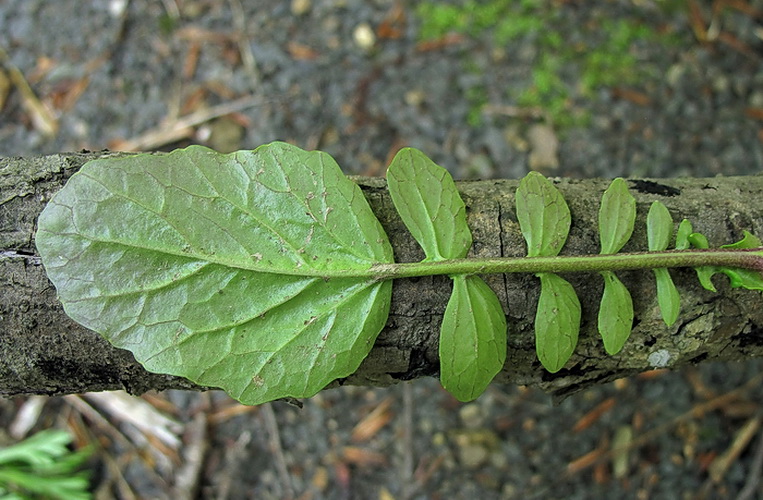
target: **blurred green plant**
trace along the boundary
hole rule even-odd
[[[45,498],[67,500],[83,500],[91,498],[91,494],[87,491],[89,484],[87,472],[77,470],[91,452],[86,449],[75,452],[69,451],[68,446],[72,438],[67,432],[59,430],[45,430],[9,447],[0,449],[0,500],[21,500]]]
[[[635,43],[673,43],[671,35],[659,34],[635,18],[613,20],[596,14],[585,25],[563,27],[567,21],[562,9],[548,0],[495,0],[481,1],[471,0],[457,5],[427,2],[417,5],[416,12],[421,21],[419,36],[423,40],[437,39],[449,33],[459,33],[472,37],[489,36],[496,47],[505,47],[522,38],[529,38],[537,48],[537,55],[531,71],[531,84],[517,95],[507,96],[521,106],[541,108],[558,127],[584,125],[589,119],[589,114],[573,108],[574,100],[591,98],[598,88],[615,85],[636,85],[646,80],[650,75],[649,68],[640,61],[633,49]],[[471,125],[478,125],[487,92],[483,87],[482,91],[470,89],[466,96],[471,106],[468,121]],[[566,43],[561,34],[565,31],[583,30],[586,42]],[[466,71],[474,72],[476,65],[472,64]]]

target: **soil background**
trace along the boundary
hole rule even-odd
[[[276,139],[331,153],[348,174],[380,175],[400,146],[418,147],[460,179],[522,177],[531,167],[548,175],[576,177],[694,177],[755,174],[763,170],[763,1],[563,1],[514,2],[528,7],[522,12],[500,0],[446,4],[461,8],[448,30],[432,22],[442,11],[406,1],[293,0],[289,2],[228,0],[5,0],[0,3],[0,130],[0,155],[20,156],[82,150],[169,150],[196,142],[224,151],[253,148]],[[760,478],[763,457],[761,361],[734,364],[705,364],[680,372],[655,371],[584,392],[555,405],[545,394],[523,388],[493,386],[476,402],[461,405],[440,388],[436,380],[420,380],[384,390],[348,387],[324,392],[296,407],[282,402],[246,409],[217,392],[202,394],[173,391],[141,398],[174,422],[156,424],[177,438],[164,441],[126,421],[128,410],[109,412],[89,397],[0,400],[0,423],[8,430],[32,400],[41,410],[29,432],[48,427],[69,428],[79,444],[94,443],[96,451],[90,463],[94,492],[98,498],[295,498],[307,499],[572,498],[763,498],[762,486],[744,489]],[[536,27],[504,35],[507,18]],[[13,79],[15,69],[30,88]]]

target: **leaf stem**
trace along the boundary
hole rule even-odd
[[[763,271],[763,249],[691,249],[654,252],[623,253],[599,255],[536,257],[473,258],[446,260],[431,262],[376,264],[367,271],[360,273],[353,271],[341,277],[373,277],[379,280],[439,275],[468,274],[566,272],[589,272],[684,267],[717,266],[735,268],[741,268]]]

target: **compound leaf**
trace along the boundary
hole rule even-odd
[[[601,254],[611,254],[619,252],[630,238],[634,229],[636,214],[636,200],[630,193],[624,180],[619,178],[613,180],[602,197],[599,214],[599,226],[601,245]],[[612,355],[619,352],[630,335],[634,316],[632,300],[629,291],[613,272],[600,272],[604,280],[604,290],[600,304],[598,319],[598,329],[607,352]]]
[[[712,272],[721,272],[729,276],[731,288],[743,288],[753,290],[763,290],[763,276],[759,270],[738,268],[718,267],[714,267]],[[737,242],[721,246],[721,248],[740,249],[754,249],[761,248],[763,245],[758,237],[751,233],[745,230],[743,233],[743,239]],[[759,257],[762,252],[755,252]]]
[[[649,251],[663,251],[667,249],[672,235],[673,227],[672,218],[666,206],[658,201],[653,202],[647,215],[647,234]],[[669,327],[676,321],[680,311],[680,297],[669,273],[666,268],[653,269],[656,278],[658,303],[660,307],[662,318]]]
[[[165,155],[141,155],[89,161],[48,204],[39,219],[37,246],[49,276],[56,287],[68,316],[101,334],[117,347],[128,349],[150,371],[186,377],[199,384],[220,387],[242,403],[255,404],[279,398],[311,396],[335,379],[356,371],[387,319],[392,281],[333,277],[341,270],[366,269],[373,264],[393,262],[389,241],[357,185],[345,177],[330,155],[306,151],[280,142],[260,148],[223,155],[197,145]]]
[[[470,401],[478,397],[502,368],[506,357],[506,339],[507,325],[501,305],[493,290],[478,276],[455,275],[453,279],[453,290],[445,312],[441,327],[439,350],[442,386],[460,401]]]
[[[522,233],[527,243],[528,249],[528,257],[543,256],[554,256],[559,253],[567,238],[571,222],[570,212],[566,202],[561,194],[546,177],[536,171],[531,171],[522,179],[516,192],[516,203],[517,215]]]
[[[617,354],[621,350],[631,333],[634,315],[632,299],[628,290],[615,274],[609,271],[604,271],[600,273],[604,279],[604,290],[601,301],[598,316],[598,329],[603,341],[607,353],[611,355]]]
[[[571,356],[577,344],[580,326],[581,308],[579,300],[571,284],[554,273],[538,273],[541,283],[541,291],[535,321],[536,352],[542,364],[549,372],[554,373],[562,369]]]
[[[751,269],[734,268],[719,266],[704,266],[696,268],[700,282],[705,288],[715,292],[716,290],[711,280],[713,275],[719,272],[728,275],[731,288],[743,288],[751,290],[763,290],[763,276],[760,271]],[[743,234],[743,239],[734,243],[720,246],[721,248],[736,249],[756,249],[761,247],[761,242],[759,238],[751,233],[745,230]],[[709,245],[706,237],[700,233],[693,233],[689,238],[697,248],[708,248]],[[758,256],[762,252],[753,252]]]
[[[695,268],[701,285],[708,290],[716,292],[717,290],[712,282],[712,276],[720,272],[729,276],[731,288],[743,288],[751,290],[763,290],[763,275],[759,270],[726,267],[720,266],[701,266]],[[679,228],[676,238],[676,248],[681,249],[692,247],[703,249],[709,249],[709,242],[703,234],[693,231],[691,223],[684,218]],[[759,249],[763,244],[757,236],[745,230],[741,241],[721,246],[721,248],[734,249]],[[754,254],[760,255],[759,251]]]
[[[634,229],[636,214],[636,200],[630,193],[626,184],[622,178],[615,178],[602,196],[599,214],[599,228],[601,244],[601,254],[613,254],[618,252],[627,242],[630,238]]]
[[[390,164],[387,173],[388,188],[395,207],[406,226],[425,252],[427,262],[461,258],[465,257],[472,243],[472,237],[466,221],[464,204],[448,171],[436,164],[420,151],[412,148],[404,148],[398,152]]]

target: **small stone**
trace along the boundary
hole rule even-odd
[[[759,91],[754,91],[751,95],[748,100],[749,106],[752,107],[763,107],[763,92]]]
[[[224,153],[235,151],[241,148],[241,143],[245,132],[243,127],[237,122],[227,117],[222,117],[214,120],[209,124],[209,136],[207,142],[211,148]]]
[[[559,167],[558,152],[559,142],[553,129],[547,125],[539,124],[535,124],[529,130],[527,136],[531,150],[529,156],[529,165],[530,169],[544,172],[549,170],[553,170]]]
[[[126,9],[128,2],[127,0],[112,0],[108,6],[109,14],[114,18],[120,18],[123,14]]]
[[[484,422],[484,418],[482,410],[478,404],[470,403],[461,407],[459,411],[459,416],[464,426],[470,429],[476,429],[482,426]]]
[[[291,13],[296,16],[300,16],[308,13],[311,8],[312,4],[311,0],[292,0],[291,5]]]
[[[364,50],[370,50],[376,44],[376,37],[372,28],[368,23],[361,23],[353,30],[353,39],[357,46]]]
[[[728,91],[730,87],[730,81],[724,74],[720,74],[713,77],[712,82],[712,89],[719,93],[724,93]]]
[[[432,442],[433,446],[437,447],[441,447],[445,445],[447,441],[446,437],[442,432],[438,432],[432,436]]]
[[[470,159],[466,169],[468,177],[474,179],[482,179],[491,178],[493,175],[493,165],[488,156],[484,154],[478,154]]]
[[[474,469],[486,463],[489,457],[489,451],[483,446],[475,444],[465,444],[459,448],[458,454],[459,460],[462,466],[468,469]]]
[[[495,451],[489,454],[489,459],[492,466],[498,469],[502,469],[508,466],[508,458],[505,454],[500,451]]]
[[[325,491],[328,486],[329,482],[329,475],[327,469],[324,467],[317,467],[317,468],[311,480],[311,485],[320,492]]]
[[[424,101],[426,95],[424,91],[420,89],[408,90],[410,91],[405,92],[404,97],[405,102],[410,106],[417,107],[421,105]]]
[[[677,88],[680,82],[685,71],[684,67],[680,63],[673,64],[666,72],[665,78],[669,86],[673,88]]]
[[[525,152],[529,149],[529,145],[527,141],[520,135],[519,124],[512,124],[507,127],[504,131],[504,137],[507,143],[514,149],[519,152]]]
[[[515,498],[519,491],[516,485],[509,483],[505,483],[502,488],[501,495],[502,493],[502,498],[509,499]]]

